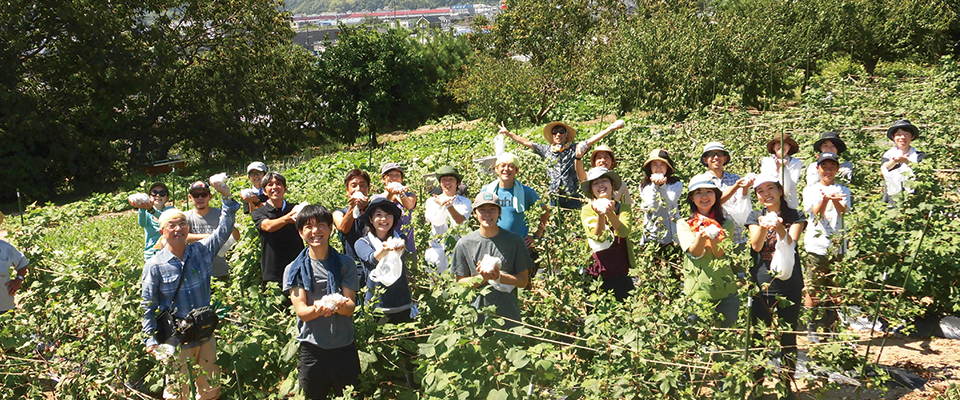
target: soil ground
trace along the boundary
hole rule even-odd
[[[865,354],[869,339],[871,345],[870,352],[870,360],[876,360],[876,354],[880,352],[880,365],[897,367],[913,373],[928,381],[921,390],[913,390],[902,388],[891,388],[885,395],[876,390],[866,390],[860,395],[860,399],[888,399],[923,400],[940,398],[952,383],[960,386],[960,340],[937,338],[908,338],[888,336],[881,353],[880,346],[883,338],[876,335],[871,339],[870,334],[865,332],[859,334],[862,342],[855,347],[861,356]],[[846,386],[826,392],[821,391],[822,382],[800,380],[801,399],[812,399],[821,398],[835,400],[857,398],[856,386]],[[799,340],[800,347],[805,349],[808,345],[802,336]]]

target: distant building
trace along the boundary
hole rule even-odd
[[[295,33],[294,43],[314,53],[319,53],[325,51],[327,46],[334,46],[338,40],[339,28],[326,28],[322,29],[308,30]]]

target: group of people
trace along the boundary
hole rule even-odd
[[[818,158],[808,166],[801,207],[798,185],[804,165],[794,157],[800,146],[787,134],[778,134],[767,143],[768,156],[762,160],[759,174],[736,175],[724,169],[732,157],[720,141],[706,144],[699,160],[706,170],[689,179],[686,195],[668,151],[653,149],[644,163],[638,203],[616,171],[617,157],[611,147],[599,145],[589,153],[589,170],[582,160],[596,143],[624,125],[620,120],[587,140],[575,143],[576,129],[562,122],[549,123],[542,131],[547,144],[535,144],[500,125],[500,133],[529,148],[548,163],[549,191],[547,200],[517,178],[523,165],[518,157],[506,151],[495,158],[495,179],[481,187],[473,201],[461,194],[463,177],[455,167],[445,166],[436,171],[437,189],[422,203],[431,234],[423,259],[438,274],[449,269],[457,281],[477,288],[491,286],[473,302],[476,307],[494,306],[509,328],[522,320],[517,289],[527,287],[537,268],[535,244],[543,235],[552,210],[578,210],[591,256],[583,271],[622,302],[635,286],[629,271],[637,264],[630,236],[635,223],[641,225],[643,241],[665,246],[678,245],[683,254],[682,275],[684,292],[691,300],[709,303],[716,316],[710,318],[723,327],[735,326],[739,309],[738,282],[748,275],[726,259],[731,252],[750,251],[749,277],[761,290],[753,302],[753,318],[770,324],[773,312],[793,326],[799,319],[801,302],[811,308],[817,305],[816,290],[829,280],[831,262],[846,249],[834,239],[843,233],[843,216],[852,206],[851,191],[837,179],[850,182],[853,164],[839,159],[847,146],[836,132],[825,132],[813,145]],[[422,200],[405,183],[404,169],[397,163],[385,163],[379,172],[382,191],[372,194],[371,175],[357,168],[343,177],[347,206],[332,210],[317,204],[291,204],[286,201],[287,183],[282,174],[268,171],[263,163],[252,163],[247,171],[254,188],[240,193],[259,233],[261,246],[261,276],[264,286],[275,281],[288,298],[298,318],[300,349],[300,385],[307,398],[323,398],[357,382],[360,370],[351,317],[359,304],[367,304],[383,323],[413,322],[419,314],[410,289],[411,266],[418,262],[412,212]],[[182,319],[190,309],[210,305],[210,278],[227,274],[217,260],[232,233],[235,237],[234,214],[240,207],[223,184],[214,186],[223,196],[223,210],[209,209],[210,185],[197,181],[188,190],[195,209],[185,213],[167,206],[169,191],[161,182],[150,187],[151,205],[142,205],[138,219],[145,232],[143,286],[144,328],[149,353],[159,344],[155,338],[157,311],[173,306]],[[884,154],[881,171],[886,182],[884,198],[893,205],[908,188],[910,165],[924,159],[910,144],[920,131],[908,121],[900,120],[887,131],[896,146]],[[204,365],[216,351],[213,337],[182,347],[194,350],[180,357]],[[475,218],[477,229],[461,236],[449,234],[450,230]],[[784,333],[780,340],[786,352],[796,351],[796,334]],[[804,231],[807,271],[802,271],[798,244]],[[217,398],[217,390],[197,381],[203,398]],[[539,210],[539,225],[530,227],[524,215],[529,210]],[[335,234],[341,240],[342,253],[329,244]],[[445,245],[444,234],[456,241],[452,251]],[[754,211],[751,189],[761,207]],[[810,321],[811,333],[816,332],[818,321]],[[690,211],[680,210],[683,198]],[[356,297],[364,291],[363,303]]]

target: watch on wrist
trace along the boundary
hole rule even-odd
[[[14,280],[23,281],[25,280],[25,276],[19,275],[19,274],[15,276]]]

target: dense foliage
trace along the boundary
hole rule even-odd
[[[342,13],[349,12],[372,11],[387,9],[398,10],[449,7],[455,5],[466,4],[489,3],[484,1],[474,2],[467,2],[460,0],[289,0],[284,2],[284,7],[291,12],[298,14],[318,14],[328,12],[335,12]]]
[[[0,202],[13,201],[16,187],[30,200],[45,200],[60,192],[101,190],[131,168],[145,162],[166,159],[170,152],[196,157],[224,157],[228,154],[283,155],[299,147],[302,135],[298,121],[307,110],[302,108],[303,70],[310,68],[310,55],[290,42],[293,33],[284,14],[277,10],[278,2],[164,1],[21,1],[6,2],[0,9],[0,135],[4,145],[0,152]]]
[[[777,350],[773,335],[785,327],[752,327],[766,339],[751,346],[746,340],[746,309],[741,307],[740,321],[732,331],[709,328],[710,320],[689,326],[687,316],[702,309],[681,295],[678,251],[639,245],[637,268],[630,273],[639,279],[639,288],[625,305],[616,302],[578,272],[588,261],[589,251],[575,215],[555,214],[540,245],[542,272],[520,296],[526,325],[512,333],[501,332],[498,319],[480,326],[469,301],[474,292],[453,283],[451,275],[426,276],[421,265],[414,266],[414,294],[422,313],[414,324],[382,327],[367,308],[354,317],[363,371],[359,390],[369,398],[598,398],[701,398],[708,389],[712,398],[743,399],[752,386],[752,372],[767,363],[767,350]],[[842,157],[855,163],[854,209],[845,219],[852,250],[840,265],[837,291],[851,304],[874,307],[895,327],[922,313],[960,312],[959,273],[952,263],[958,256],[956,206],[960,157],[957,148],[960,120],[956,113],[960,72],[954,60],[946,57],[939,68],[918,69],[906,64],[882,64],[873,78],[849,76],[850,62],[831,65],[812,80],[799,105],[753,114],[734,108],[711,108],[676,123],[662,124],[642,116],[625,116],[628,126],[603,141],[619,153],[618,171],[636,192],[645,155],[658,146],[671,152],[682,180],[702,171],[698,158],[705,142],[722,139],[734,156],[728,169],[736,173],[756,172],[765,142],[774,132],[790,132],[802,145],[798,156],[809,162],[817,135],[824,130],[838,130],[851,148]],[[145,356],[140,332],[139,283],[141,232],[128,210],[122,193],[98,195],[63,207],[31,207],[22,226],[9,217],[5,226],[13,242],[29,256],[33,270],[17,311],[1,316],[0,398],[42,398],[50,390],[63,398],[124,398],[131,395],[120,387]],[[292,311],[281,308],[281,296],[256,289],[259,244],[248,217],[239,218],[244,236],[230,255],[232,281],[215,283],[214,298],[226,319],[217,333],[224,398],[284,398],[295,388],[297,355]],[[347,204],[341,176],[355,166],[375,173],[382,162],[399,160],[406,169],[407,183],[416,189],[422,202],[432,181],[422,176],[448,163],[459,166],[472,193],[494,178],[470,162],[471,158],[493,153],[494,121],[461,129],[454,118],[444,120],[435,131],[372,148],[326,153],[285,171],[290,187],[289,199],[338,206]],[[923,129],[915,146],[930,156],[916,169],[919,188],[899,210],[889,211],[880,201],[879,155],[891,145],[883,133],[894,119],[907,117]],[[812,350],[814,363],[830,368],[848,368],[863,361],[839,341]],[[543,165],[532,153],[511,145],[524,162],[519,177],[543,194],[547,189]],[[568,115],[587,115],[604,109],[585,97],[556,108]],[[419,390],[406,387],[400,365],[412,358]],[[426,246],[428,231],[418,207],[416,238],[421,252]],[[184,187],[201,176],[163,176],[170,187]],[[540,143],[540,126],[510,127],[516,132]],[[572,122],[585,137],[606,125]],[[160,368],[148,375],[155,390],[161,386]],[[746,287],[738,294],[744,299],[756,288]],[[235,189],[245,184],[241,177],[231,181]],[[716,357],[708,352],[717,349],[727,351]],[[717,380],[724,382],[725,391],[717,391]],[[187,207],[181,194],[175,205]],[[929,221],[923,242],[918,236]]]

